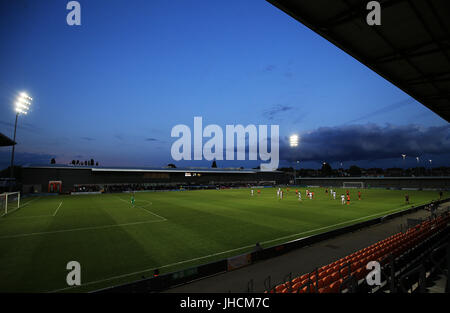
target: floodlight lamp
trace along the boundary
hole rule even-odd
[[[28,96],[29,95],[24,92],[23,92],[21,93],[20,93],[15,104],[16,109],[15,107],[17,113],[23,114],[27,114],[31,104],[32,98]]]
[[[298,145],[299,138],[298,135],[291,135],[289,139],[290,145],[292,147],[297,147]]]

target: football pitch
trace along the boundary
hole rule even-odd
[[[338,188],[335,201],[321,188],[308,188],[316,193],[313,200],[305,199],[305,188],[300,188],[303,200],[299,201],[295,193],[295,187],[291,187],[282,200],[277,199],[276,188],[261,188],[261,193],[251,196],[250,189],[149,192],[136,193],[135,207],[131,206],[130,193],[92,195],[29,197],[22,200],[21,208],[0,219],[0,292],[86,292],[137,280],[143,277],[151,277],[155,268],[164,273],[198,265],[251,251],[257,242],[266,247],[338,228],[388,214],[437,199],[438,191],[402,191],[375,189],[362,189],[362,201],[357,199],[357,189],[350,189],[351,205],[342,205],[340,197],[345,191]],[[78,261],[81,266],[81,287],[68,287],[66,283],[67,270],[66,266],[69,261]],[[410,204],[406,206],[404,196],[407,192],[410,196]]]

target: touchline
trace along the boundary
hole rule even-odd
[[[226,125],[225,136],[225,160],[235,160],[235,155],[237,160],[246,160],[246,138],[248,138],[248,160],[258,160],[258,154],[261,161],[269,161],[271,162],[259,164],[262,171],[272,171],[277,169],[279,164],[279,125],[270,125],[270,136],[268,136],[268,125],[260,125],[256,126],[252,124],[245,126],[239,124],[237,125]],[[224,160],[224,133],[221,127],[215,124],[210,124],[203,128],[203,118],[196,116],[194,120],[193,145],[193,160]],[[189,126],[182,124],[178,124],[171,129],[171,137],[179,138],[172,144],[171,151],[171,156],[176,161],[192,159],[192,133]],[[210,138],[204,144],[203,143],[203,138]],[[268,150],[268,143],[270,139],[270,153]]]

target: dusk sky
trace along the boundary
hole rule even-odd
[[[224,127],[228,124],[280,124],[280,166],[291,166],[299,159],[302,167],[318,168],[324,160],[337,168],[342,161],[345,168],[353,164],[368,167],[417,166],[415,156],[420,156],[421,166],[429,166],[428,160],[433,159],[433,166],[450,165],[450,127],[446,121],[323,38],[264,0],[233,1],[189,0],[164,1],[160,0],[81,0],[81,26],[69,26],[66,22],[66,0],[8,0],[0,2],[0,132],[12,138],[15,117],[14,100],[19,92],[25,91],[33,97],[32,110],[25,116],[20,116],[17,133],[16,164],[48,164],[53,156],[59,164],[67,164],[73,159],[87,160],[93,158],[105,166],[161,167],[174,162],[178,166],[210,166],[210,161],[191,161],[173,162],[170,149],[176,138],[171,138],[171,128],[178,124],[185,124],[193,128],[194,116],[203,116],[203,125],[214,124]],[[253,167],[261,163],[246,161],[220,161],[218,167]],[[11,147],[0,147],[0,169],[10,165]],[[288,136],[299,133],[301,143],[297,149],[287,147]],[[401,152],[409,156],[404,164],[401,159]]]

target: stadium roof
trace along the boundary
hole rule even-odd
[[[239,173],[248,174],[260,172],[262,170],[252,169],[246,169],[224,168],[144,168],[146,167],[140,168],[114,167],[103,167],[81,166],[67,165],[59,164],[54,165],[28,165],[23,167],[28,168],[57,169],[73,169],[90,170],[93,172],[175,172],[173,173],[179,172],[186,173],[184,172],[197,173]],[[272,172],[278,172],[277,170]]]
[[[0,146],[11,146],[16,144],[16,142],[15,142],[6,136],[1,133],[0,134]]]
[[[423,104],[449,122],[450,119],[450,1],[446,0],[413,1],[403,0],[379,0],[381,7],[381,26],[369,26],[366,22],[366,18],[369,11],[365,8],[369,0],[319,0],[307,1],[285,0],[266,0],[271,3],[361,62]]]

